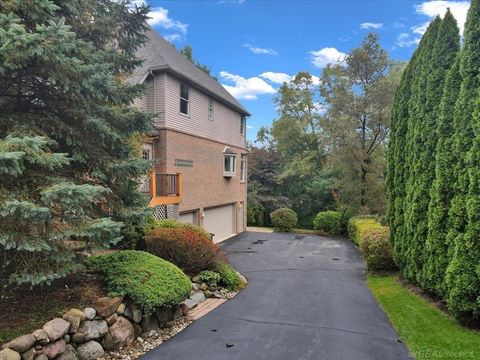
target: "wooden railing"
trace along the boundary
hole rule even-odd
[[[165,174],[152,172],[147,180],[141,186],[141,191],[147,194],[150,194],[150,199],[149,206],[151,207],[160,205],[177,204],[182,201],[181,184],[181,174]]]

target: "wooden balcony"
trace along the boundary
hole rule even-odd
[[[164,174],[152,172],[149,177],[141,186],[141,191],[150,195],[150,199],[149,206],[152,207],[162,205],[178,204],[182,202],[181,181],[181,174]]]

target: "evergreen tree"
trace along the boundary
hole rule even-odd
[[[146,200],[139,194],[136,179],[147,171],[149,164],[139,158],[131,139],[133,135],[147,132],[152,116],[138,111],[131,105],[144,89],[124,81],[139,63],[134,53],[144,40],[143,30],[149,8],[133,6],[128,2],[107,0],[49,0],[27,1],[14,0],[0,3],[0,150],[0,278],[8,278],[10,282],[35,284],[46,283],[75,271],[79,266],[72,251],[65,245],[65,241],[71,239],[83,241],[90,246],[105,247],[120,240],[123,216],[131,218],[146,205]]]
[[[424,247],[427,234],[427,217],[428,201],[424,202],[424,187],[421,177],[425,175],[425,159],[430,159],[434,156],[430,142],[435,141],[425,137],[425,129],[431,130],[428,114],[431,109],[427,108],[429,95],[427,89],[435,47],[442,21],[438,16],[430,24],[419,45],[419,56],[418,65],[413,76],[413,81],[409,103],[409,117],[407,125],[407,136],[405,166],[406,164],[406,183],[404,219],[404,229],[400,234],[405,258],[405,265],[403,269],[404,277],[416,283],[421,283],[421,273],[424,261]]]
[[[451,221],[454,225],[450,237],[454,241],[451,261],[447,272],[448,304],[451,310],[458,314],[465,313],[473,313],[476,317],[480,315],[480,184],[480,138],[479,132],[480,118],[478,100],[480,85],[480,0],[473,0],[467,16],[464,37],[464,46],[461,65],[462,84],[455,111],[455,119],[463,129],[456,137],[455,151],[459,159],[456,167],[457,185],[457,194],[452,202]],[[466,218],[463,212],[466,205]],[[468,156],[464,155],[468,152]]]

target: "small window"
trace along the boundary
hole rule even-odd
[[[240,126],[240,132],[243,136],[245,134],[246,120],[245,116],[243,116],[241,117]]]
[[[182,84],[180,86],[180,111],[182,114],[189,115],[189,90],[187,86]]]
[[[214,104],[214,100],[211,98],[209,98],[208,101],[208,119],[212,121],[213,120]]]
[[[240,180],[241,182],[245,182],[246,180],[246,164],[247,166],[246,159],[246,155],[244,154],[241,155],[240,173]]]
[[[153,160],[153,145],[148,143],[144,143],[142,147],[142,151],[141,155],[143,159],[150,161]]]
[[[236,162],[236,155],[226,154],[224,156],[224,176],[227,177],[231,177],[235,176]]]

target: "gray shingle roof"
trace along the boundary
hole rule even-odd
[[[176,50],[174,46],[163,38],[156,30],[149,26],[146,35],[148,40],[137,52],[137,57],[145,61],[136,69],[128,81],[135,83],[139,83],[144,81],[150,71],[168,71],[190,82],[240,112],[246,115],[250,115],[248,111],[216,80],[195,66]]]

